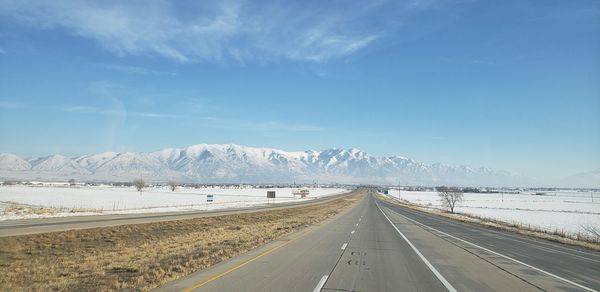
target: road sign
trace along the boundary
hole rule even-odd
[[[210,194],[208,195],[207,196],[207,202],[213,202],[214,198],[214,195]]]
[[[275,198],[276,196],[276,192],[274,191],[267,191],[267,198]]]

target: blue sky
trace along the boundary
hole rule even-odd
[[[486,166],[538,177],[552,178],[600,169],[600,5],[598,1],[439,1],[433,0],[383,1],[131,1],[0,1],[0,150],[28,157],[60,153],[71,156],[104,151],[146,151],[204,143],[232,143],[294,150],[355,147],[376,155],[402,155],[426,162]]]

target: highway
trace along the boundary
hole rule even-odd
[[[350,193],[343,193],[341,194],[319,197],[309,200],[284,203],[280,203],[244,208],[227,209],[207,211],[189,211],[133,214],[64,217],[33,219],[10,220],[0,221],[0,237],[63,231],[77,229],[93,228],[133,224],[138,224],[188,219],[204,217],[227,215],[290,208],[318,204],[348,195]]]
[[[486,260],[534,285],[538,284],[538,279],[551,279],[561,284],[553,288],[564,290],[578,290],[587,291],[600,290],[600,252],[525,236],[510,232],[495,230],[475,224],[464,223],[420,212],[384,202],[380,202],[380,206],[389,210],[396,222],[407,223],[430,233],[430,238],[436,236],[438,240],[443,240],[459,249],[472,253]],[[429,238],[423,238],[422,241],[415,240],[423,250],[438,248]],[[548,288],[540,282],[539,287],[545,290],[556,290]]]
[[[157,291],[595,291],[600,289],[600,253],[529,238],[512,233],[502,232],[415,211],[381,201],[369,195],[352,209],[316,226],[313,226],[242,255],[158,288]]]

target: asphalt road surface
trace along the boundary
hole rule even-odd
[[[375,196],[368,195],[356,207],[327,221],[271,243],[255,250],[158,288],[161,291],[594,291],[600,289],[600,253],[588,250],[575,248],[505,232],[501,232],[418,212],[377,200]]]
[[[0,237],[70,230],[134,224],[139,224],[157,222],[189,219],[203,217],[236,214],[268,210],[272,210],[317,204],[348,195],[349,193],[320,197],[310,200],[296,202],[272,204],[268,206],[260,206],[245,208],[230,209],[207,211],[187,211],[155,213],[114,215],[84,216],[62,217],[53,218],[33,219],[11,220],[0,221]]]

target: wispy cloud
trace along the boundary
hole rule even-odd
[[[55,109],[66,112],[73,113],[77,113],[96,114],[112,114],[113,110],[102,109],[94,107],[89,106],[73,105],[63,105],[65,106],[60,106],[54,107]]]
[[[322,62],[352,54],[370,45],[387,32],[391,23],[397,23],[395,18],[402,17],[405,11],[421,11],[435,1],[373,1],[368,3],[356,2],[329,4],[321,3],[317,5],[300,2],[224,0],[211,2],[203,1],[186,3],[186,8],[179,2],[154,1],[130,2],[50,1],[13,1],[9,0],[0,5],[0,15],[31,26],[49,29],[63,29],[72,34],[93,40],[106,49],[120,55],[159,55],[181,62],[190,62],[206,60],[231,60],[242,62],[249,60],[263,61],[278,58],[306,61]],[[144,74],[153,72],[133,67],[114,67],[114,69],[134,73]]]
[[[496,63],[492,61],[479,59],[474,59],[469,61],[469,63],[473,65],[483,65],[492,66],[496,65]]]
[[[23,106],[23,104],[15,102],[10,101],[6,101],[0,100],[0,108],[19,108]]]
[[[52,108],[61,111],[71,113],[89,114],[108,115],[113,115],[122,114],[124,110],[111,109],[107,109],[96,107],[81,105],[65,105],[61,106],[52,107]],[[204,119],[209,120],[214,119],[211,117],[207,117],[192,115],[179,114],[175,114],[156,112],[125,111],[125,115],[147,118],[157,118],[180,119]]]
[[[211,123],[203,126],[222,128],[226,128],[245,129],[250,131],[265,132],[313,132],[326,130],[326,128],[314,125],[306,124],[297,124],[278,121],[262,121],[258,122],[243,120],[221,119],[213,117],[190,114],[177,114],[153,112],[126,111],[114,109],[107,109],[96,107],[81,105],[65,105],[52,107],[52,109],[70,113],[85,114],[108,115],[116,115],[125,114],[128,116],[147,118],[166,119],[174,119],[203,120]]]
[[[155,70],[147,68],[135,66],[124,65],[104,64],[99,65],[99,66],[106,69],[120,72],[129,74],[144,75],[149,75],[176,76],[176,73],[172,72],[163,71]]]
[[[142,112],[131,112],[130,114],[141,117],[154,118],[180,118],[183,116],[179,115],[169,114],[162,113]]]
[[[306,132],[317,132],[329,130],[327,128],[316,125],[300,123],[291,123],[280,121],[257,121],[229,119],[201,115],[193,112],[176,113],[158,112],[128,111],[123,105],[111,108],[107,108],[85,105],[29,105],[8,101],[4,101],[0,100],[0,108],[19,110],[25,109],[29,110],[56,111],[65,113],[117,117],[124,122],[127,117],[135,117],[153,119],[177,119],[185,121],[194,122],[203,121],[202,126],[205,127],[221,129],[242,129],[248,131],[266,133],[282,133],[287,132],[291,133]]]
[[[477,66],[494,66],[498,65],[498,63],[494,61],[490,60],[486,58],[478,58],[468,59],[460,58],[452,56],[441,56],[440,55],[439,60],[446,63],[454,63],[462,65],[465,64]]]
[[[263,132],[310,132],[323,131],[327,129],[319,126],[306,124],[294,124],[286,123],[278,121],[268,121],[270,122],[248,123],[243,123],[242,127],[247,128],[251,130]]]

